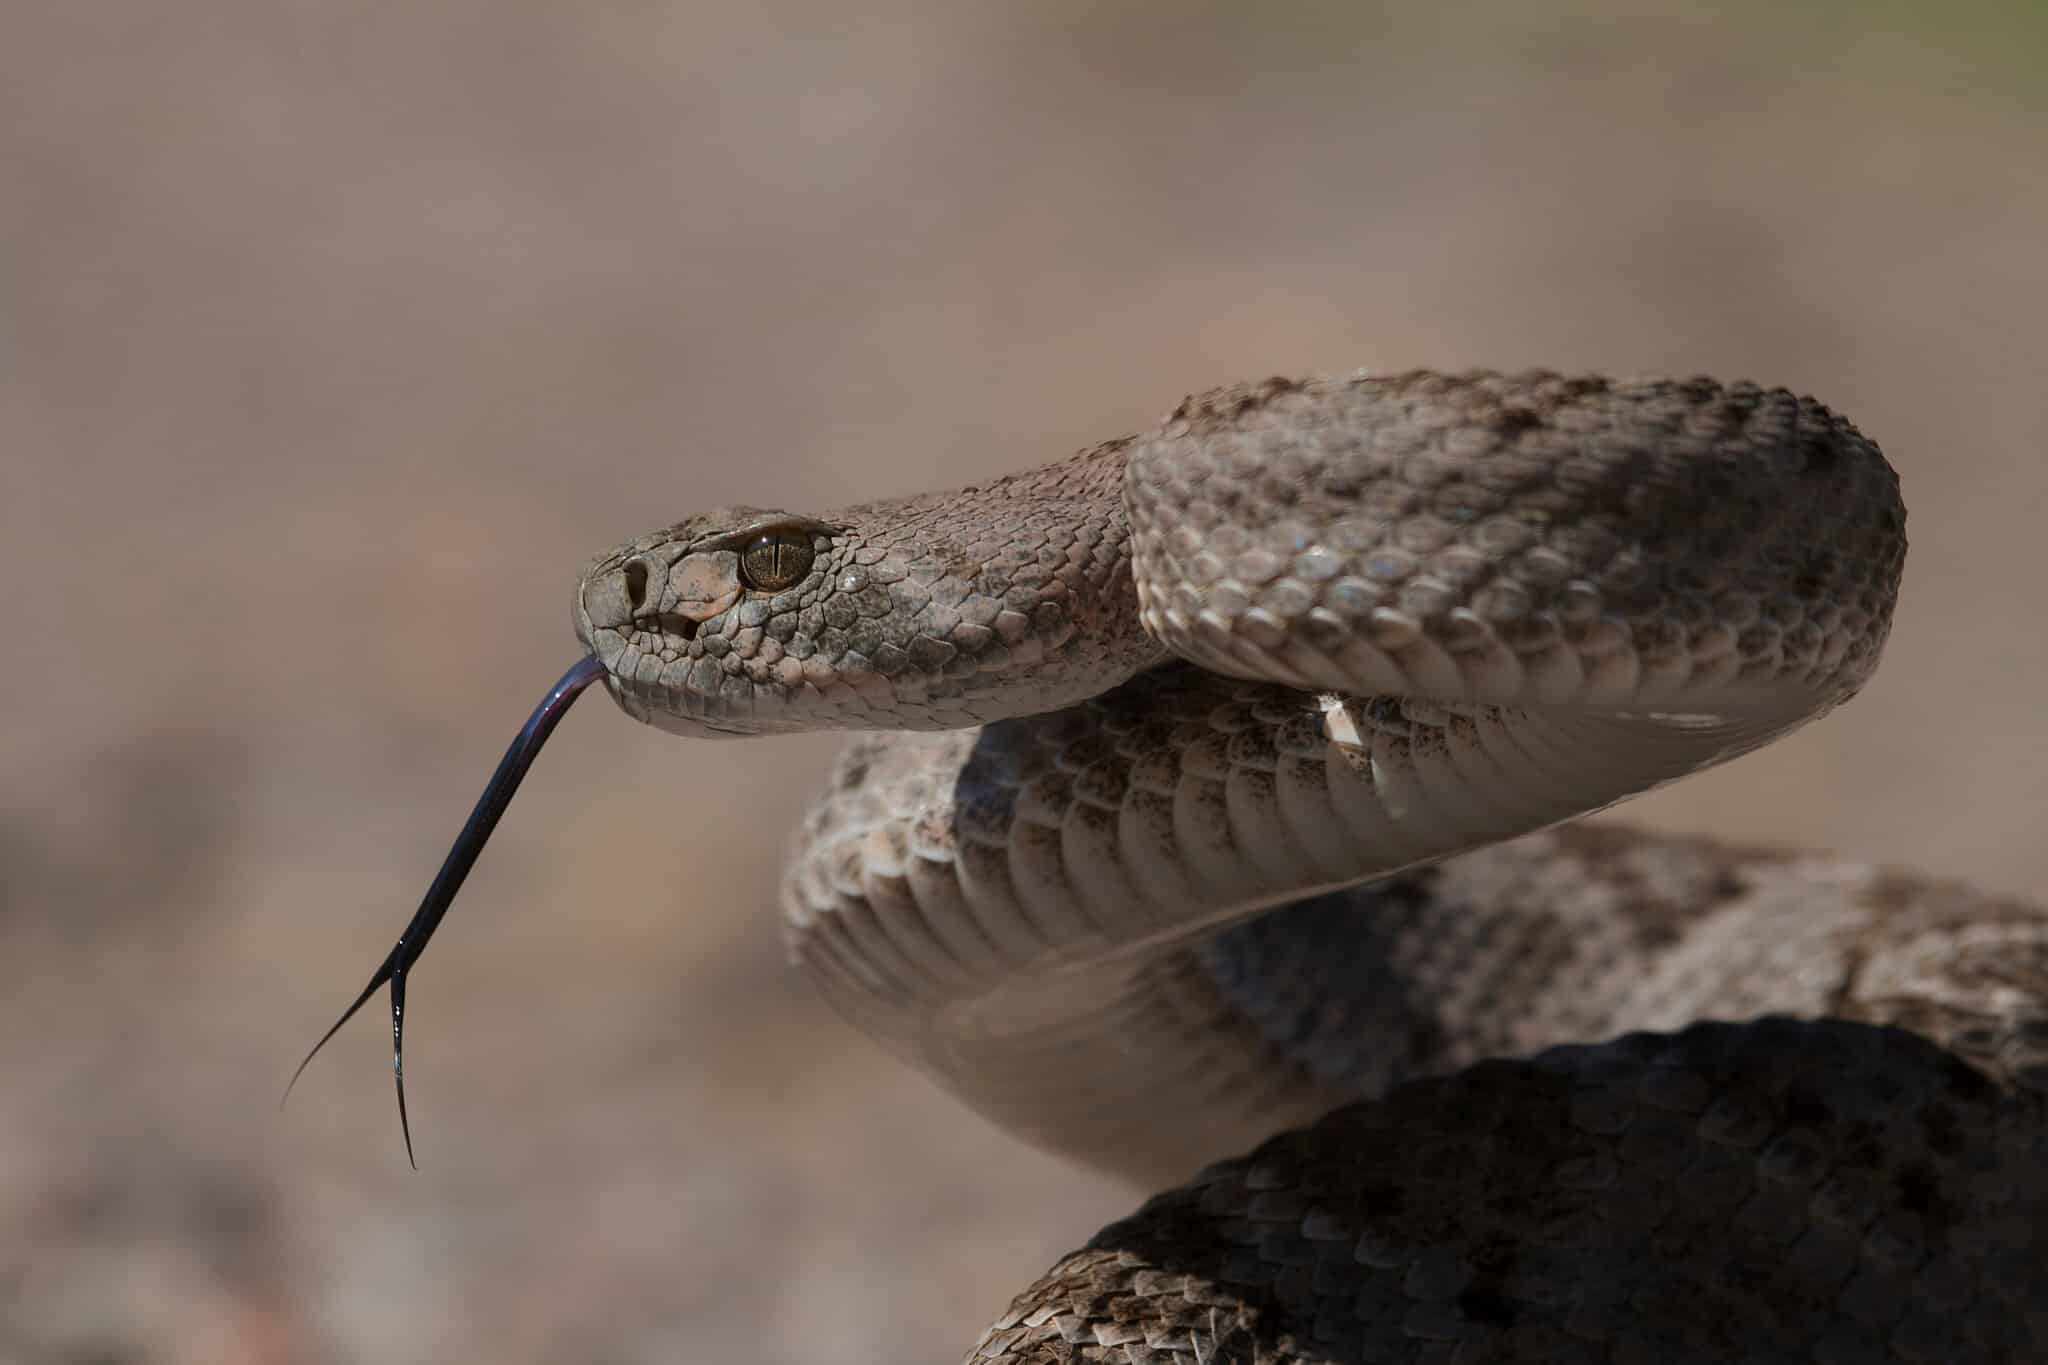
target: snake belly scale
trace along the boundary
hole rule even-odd
[[[1560,822],[1752,749],[1854,696],[1884,647],[1906,551],[1898,480],[1873,444],[1826,407],[1784,391],[1715,382],[1420,373],[1237,385],[1191,398],[1154,431],[976,487],[816,513],[727,507],[640,538],[597,560],[578,584],[575,625],[627,715],[688,737],[858,731],[791,845],[782,893],[790,952],[846,1016],[1026,1139],[1173,1188],[1057,1265],[992,1326],[969,1358],[1026,1362],[2048,1360],[2048,923],[2036,909],[1846,864]]]

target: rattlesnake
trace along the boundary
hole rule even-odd
[[[1870,676],[1886,639],[1906,547],[1897,479],[1872,442],[1815,401],[1748,384],[1421,372],[1234,386],[1189,399],[1156,430],[989,484],[819,514],[726,507],[640,538],[597,560],[577,585],[575,628],[588,649],[517,740],[416,919],[355,1005],[389,980],[397,1030],[406,976],[542,737],[581,687],[600,679],[629,716],[690,736],[859,730],[790,849],[783,897],[790,950],[844,1014],[1023,1137],[1145,1180],[1185,1180],[1056,1265],[985,1333],[970,1359],[1156,1361],[2048,1361],[2048,917],[2030,907],[1847,863],[1559,822],[1760,745],[1847,700]]]

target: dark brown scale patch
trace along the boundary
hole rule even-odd
[[[1846,1166],[1877,1167],[1884,1162],[1886,1148],[1883,1131],[1879,1125],[1869,1121],[1860,1121],[1851,1124],[1846,1130],[1838,1148],[1838,1161]]]
[[[1524,1261],[1520,1244],[1511,1238],[1495,1236],[1482,1239],[1471,1250],[1468,1258],[1475,1272],[1471,1283],[1457,1296],[1456,1304],[1467,1319],[1482,1326],[1505,1327],[1518,1320],[1521,1311],[1516,1301],[1506,1290],[1506,1285],[1522,1268]],[[1510,1216],[1520,1215],[1521,1209],[1508,1210]]]
[[[1987,1103],[1995,1101],[1999,1094],[1998,1087],[1986,1076],[1959,1058],[1952,1055],[1944,1055],[1943,1072],[1949,1093],[1956,1098],[1972,1103]]]
[[[1299,391],[1306,386],[1304,382],[1276,376],[1254,384],[1237,385],[1185,398],[1168,420],[1196,422],[1236,419],[1262,408],[1278,397]]]
[[[1929,1104],[1918,1113],[1924,1139],[1931,1150],[1942,1156],[1953,1156],[1961,1149],[1962,1141],[1958,1119],[1953,1109],[1941,1104]]]
[[[839,776],[839,786],[841,790],[852,791],[861,787],[867,780],[871,767],[871,757],[867,752],[863,751],[847,760],[842,767]]]
[[[1541,426],[1544,421],[1538,414],[1526,407],[1517,406],[1503,409],[1494,420],[1493,427],[1498,434],[1510,438],[1525,431]]]
[[[1782,1098],[1783,1113],[1790,1122],[1803,1127],[1820,1128],[1832,1122],[1835,1116],[1832,1108],[1810,1087],[1800,1084],[1787,1086]]]
[[[1802,443],[1805,461],[1804,472],[1809,474],[1824,473],[1832,470],[1837,461],[1839,452],[1835,443],[1827,433],[1814,432],[1806,435]]]
[[[1946,1230],[1955,1224],[1957,1216],[1954,1206],[1943,1194],[1939,1176],[1931,1163],[1921,1160],[1911,1162],[1901,1168],[1894,1179],[1894,1186],[1899,1196],[1902,1207],[1921,1216],[1931,1229]]]
[[[1504,1281],[1482,1276],[1456,1298],[1456,1304],[1464,1316],[1473,1323],[1484,1326],[1501,1327],[1511,1325],[1517,1320],[1518,1310],[1515,1301],[1503,1291]]]

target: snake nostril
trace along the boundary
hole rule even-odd
[[[635,613],[644,607],[649,574],[646,562],[636,559],[627,563],[624,569],[624,582],[630,607]]]

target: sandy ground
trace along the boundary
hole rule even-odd
[[[388,947],[514,725],[574,652],[565,611],[575,573],[593,552],[697,507],[738,500],[814,509],[1013,469],[1149,423],[1192,388],[1279,372],[1474,364],[1742,375],[1810,390],[1853,416],[1905,473],[1914,550],[1887,668],[1852,708],[1774,750],[1636,805],[1631,819],[1847,850],[2027,892],[2044,880],[2043,541],[2048,420],[2048,24],[2024,5],[1961,4],[1933,30],[1881,26],[1897,7],[1530,5],[774,6],[255,3],[172,6],[12,6],[0,24],[0,554],[7,724],[0,742],[0,1362],[948,1361],[1028,1278],[1134,1196],[1010,1142],[844,1029],[782,965],[772,906],[776,848],[832,740],[685,746],[592,701],[568,719],[414,984],[409,1078],[422,1171],[404,1167],[378,1023],[352,1026],[278,1115],[281,1080]]]

